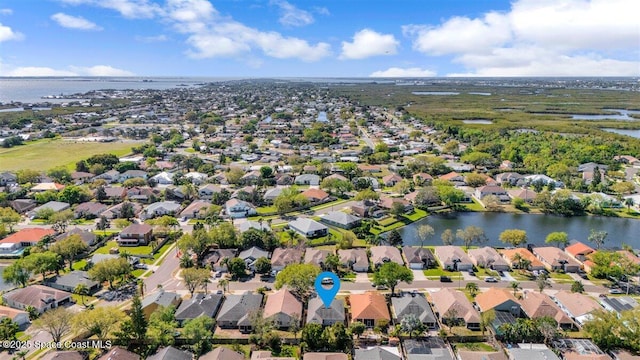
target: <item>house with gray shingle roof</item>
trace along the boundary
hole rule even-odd
[[[245,360],[245,356],[232,350],[228,348],[223,346],[219,346],[213,350],[199,357],[199,360]]]
[[[56,278],[47,280],[45,285],[59,290],[70,292],[74,292],[77,285],[82,284],[86,286],[90,294],[100,289],[100,283],[91,279],[87,271],[73,271],[69,273],[61,276],[57,276]]]
[[[297,218],[297,219],[289,223],[289,227],[303,236],[310,238],[318,237],[327,236],[328,232],[328,227],[314,220],[306,218]]]
[[[411,269],[419,270],[427,268],[435,267],[437,264],[435,257],[431,251],[427,248],[421,247],[417,247],[405,246],[402,248],[402,252],[408,264]]]
[[[318,296],[309,300],[306,323],[316,323],[325,326],[330,326],[338,322],[344,323],[346,319],[345,312],[345,304],[343,299],[334,299],[329,307],[326,308],[323,301]]]
[[[239,253],[238,257],[244,260],[248,268],[253,271],[255,270],[255,263],[259,258],[264,257],[269,258],[269,253],[261,248],[255,246],[250,248]]]
[[[404,266],[404,262],[401,255],[399,250],[392,246],[373,246],[370,248],[371,256],[371,262],[375,267],[380,266],[386,262],[394,262]]]
[[[320,221],[329,225],[330,225],[345,229],[350,229],[359,226],[362,220],[360,217],[356,216],[340,211],[332,211],[320,217]]]
[[[272,270],[279,271],[283,270],[287,265],[292,264],[296,264],[300,263],[302,256],[302,250],[295,248],[277,248],[272,252],[271,260]]]
[[[321,267],[325,263],[327,256],[332,253],[328,250],[317,249],[311,248],[307,248],[305,254],[304,263],[309,263],[317,265]]]
[[[163,348],[159,349],[156,353],[148,357],[147,356],[147,360],[193,360],[193,354],[189,352],[185,351],[170,346]]]
[[[367,272],[369,268],[369,261],[366,250],[362,248],[356,248],[352,249],[342,249],[338,250],[338,256],[339,256],[341,265],[345,266],[351,269],[356,272]]]
[[[262,304],[263,294],[247,292],[241,295],[228,295],[221,308],[216,318],[218,326],[222,328],[239,328],[241,332],[250,332],[252,329],[252,325],[250,319],[250,314],[255,311],[260,309]]]
[[[172,201],[162,201],[160,202],[156,202],[146,207],[141,215],[144,219],[148,219],[153,218],[158,216],[169,215],[176,216],[182,207],[179,203]]]
[[[172,306],[177,307],[180,305],[182,299],[177,293],[169,292],[162,290],[146,297],[141,301],[143,312],[148,320],[150,315],[160,307],[168,307]]]
[[[198,292],[192,299],[183,301],[177,309],[175,315],[176,320],[182,325],[184,321],[203,316],[213,318],[223,302],[223,295],[219,294],[210,294],[206,295]]]
[[[296,185],[305,185],[318,186],[320,182],[320,178],[318,175],[312,174],[304,174],[297,176],[294,181]]]
[[[391,298],[394,316],[398,324],[405,317],[411,314],[416,316],[421,322],[431,329],[435,329],[437,326],[437,320],[427,300],[423,295],[418,294],[414,296],[393,297]]]

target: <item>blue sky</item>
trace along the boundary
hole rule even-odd
[[[430,1],[426,0],[158,0],[9,0],[0,3],[0,76],[135,76],[350,77],[384,76],[389,77],[472,76],[640,76],[640,0],[467,0]]]

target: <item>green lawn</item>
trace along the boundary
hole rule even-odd
[[[485,211],[485,208],[479,203],[474,199],[471,200],[474,202],[470,203],[466,203],[463,205],[468,211],[472,211],[479,212]]]
[[[424,275],[429,278],[433,278],[435,277],[439,278],[441,276],[448,276],[452,278],[453,279],[457,279],[462,277],[461,273],[456,271],[456,272],[447,271],[443,269],[438,267],[439,268],[435,268],[423,270]]]
[[[91,142],[76,142],[59,139],[45,139],[26,143],[26,145],[17,146],[10,148],[0,148],[0,160],[3,170],[15,171],[25,169],[37,169],[44,170],[59,166],[65,166],[70,168],[77,162],[96,154],[105,153],[112,153],[118,156],[122,156],[130,153],[132,147],[138,144],[131,142],[113,142],[109,143]]]
[[[480,342],[471,342],[467,343],[455,343],[453,344],[455,349],[458,350],[479,351],[490,352],[492,352],[496,350],[490,345],[486,343]]]
[[[549,275],[551,279],[558,280],[564,280],[573,281],[573,278],[569,275],[565,273],[551,272]]]
[[[387,227],[396,223],[399,221],[398,219],[392,216],[389,216],[376,221],[378,224],[383,227]]]
[[[152,250],[151,246],[124,247],[119,247],[116,241],[109,241],[102,247],[97,249],[94,253],[99,254],[109,254],[109,250],[114,247],[119,249],[121,253],[126,252],[131,255],[149,255]]]
[[[88,262],[84,259],[74,262],[74,263],[72,267],[75,270],[83,270],[87,263]]]
[[[256,210],[258,214],[266,214],[273,213],[277,212],[277,208],[274,206],[264,206],[262,207],[257,207]]]
[[[412,222],[414,222],[423,218],[427,216],[427,212],[423,210],[419,209],[415,209],[413,213],[407,215],[403,215],[405,218]]]

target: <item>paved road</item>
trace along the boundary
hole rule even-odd
[[[144,280],[145,288],[146,286],[145,292],[150,293],[157,289],[158,285],[162,285],[162,288],[166,290],[180,290],[187,289],[183,286],[180,288],[181,282],[174,277],[174,273],[179,269],[180,260],[178,256],[178,251],[176,247],[175,249],[170,250],[163,262],[155,271],[153,274]]]
[[[358,127],[362,135],[361,134],[362,139],[366,144],[368,146],[372,149],[375,149],[375,145],[374,143],[369,136],[367,131],[362,127]]]

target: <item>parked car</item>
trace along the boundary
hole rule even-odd
[[[611,294],[624,294],[625,292],[621,289],[613,288],[615,289],[610,289],[609,292]]]
[[[494,277],[487,277],[483,280],[486,282],[492,283],[496,283],[499,281]]]
[[[440,276],[440,282],[452,282],[452,279],[448,276]]]
[[[333,285],[333,279],[329,277],[326,277],[322,279],[321,282],[322,285]]]
[[[503,271],[498,271],[498,273],[500,277],[504,277],[505,275]]]

